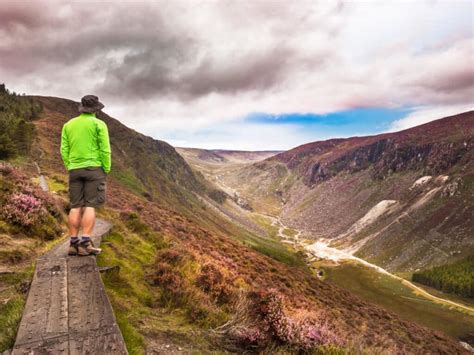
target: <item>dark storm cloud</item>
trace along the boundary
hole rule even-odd
[[[220,63],[216,63],[212,57],[205,57],[196,64],[189,70],[179,70],[180,64],[191,63],[198,53],[191,50],[192,46],[184,46],[164,49],[162,47],[126,56],[122,64],[109,70],[101,89],[110,94],[130,96],[136,98],[147,98],[157,95],[175,95],[184,101],[214,93],[232,94],[244,91],[268,89],[285,80],[286,72],[291,69],[289,63],[292,57],[292,51],[287,48],[275,48],[262,53],[254,53],[245,55],[237,54],[235,59],[224,66]]]
[[[47,18],[43,14],[41,5],[37,3],[19,2],[15,3],[10,3],[2,4],[0,11],[0,31],[16,32],[22,28],[31,29],[36,29],[43,26],[47,22]]]
[[[52,73],[93,61],[91,68],[102,78],[95,89],[111,95],[147,98],[163,94],[185,100],[201,97],[214,92],[226,94],[252,90],[266,90],[284,80],[291,70],[291,64],[297,52],[284,44],[262,50],[258,48],[241,54],[237,49],[234,57],[228,58],[223,62],[210,51],[202,37],[179,23],[175,24],[168,14],[163,14],[160,6],[153,6],[149,3],[142,3],[127,7],[119,4],[109,11],[94,11],[88,6],[71,5],[58,11],[54,6],[48,6],[48,17],[43,16],[37,4],[32,6],[6,5],[0,9],[2,36],[7,40],[0,47],[1,66],[5,70],[20,76],[33,72]],[[223,44],[240,47],[229,38],[229,42]],[[185,10],[192,11],[189,7],[185,5]]]
[[[43,11],[35,7],[19,6],[15,5],[9,6],[0,7],[0,19],[7,19],[2,36],[8,44],[0,45],[0,55],[2,59],[2,66],[19,73],[30,70],[52,66],[57,70],[76,64],[95,56],[106,56],[110,51],[123,49],[132,52],[141,48],[158,47],[173,40],[172,35],[166,31],[166,27],[162,25],[162,18],[159,12],[150,13],[148,17],[144,16],[142,11],[146,11],[148,6],[143,7],[140,11],[122,11],[118,8],[110,12],[95,11],[89,7],[75,5],[65,9],[67,13],[63,19],[52,7],[48,18],[44,18]]]

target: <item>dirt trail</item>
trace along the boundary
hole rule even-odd
[[[400,281],[404,285],[418,292],[420,295],[433,301],[463,309],[465,311],[467,311],[474,316],[474,308],[449,300],[435,296],[409,281],[391,273],[381,267],[368,262],[360,258],[354,256],[342,250],[340,250],[330,247],[324,242],[318,241],[306,247],[306,249],[316,256],[336,261],[343,260],[354,260],[366,266],[374,269],[381,273],[385,274]]]

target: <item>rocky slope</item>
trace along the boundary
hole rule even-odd
[[[345,248],[353,253],[392,271],[410,271],[430,266],[443,264],[474,253],[474,187],[473,145],[474,141],[474,112],[470,111],[400,132],[364,137],[331,140],[307,144],[277,155],[266,160],[243,168],[236,175],[236,179],[229,176],[226,182],[240,191],[242,195],[250,200],[250,204],[270,213],[281,213],[282,219],[289,225],[304,230],[307,238],[322,238],[330,240],[334,246]],[[245,181],[244,186],[238,181]]]
[[[474,112],[471,111],[399,132],[366,137],[355,137],[347,139],[335,139],[303,145],[286,152],[277,155],[272,159],[282,162],[290,169],[298,173],[303,179],[304,183],[310,186],[316,183],[325,181],[342,172],[354,173],[372,167],[372,178],[383,179],[390,175],[398,172],[413,171],[421,172],[425,175],[439,174],[448,170],[469,154],[474,143]]]

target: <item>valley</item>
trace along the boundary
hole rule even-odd
[[[466,337],[466,329],[472,328],[472,323],[474,315],[474,305],[467,304],[468,300],[452,301],[444,295],[437,296],[423,289],[421,285],[417,285],[408,280],[393,274],[378,266],[370,263],[343,250],[336,249],[321,241],[313,242],[307,239],[301,238],[301,231],[296,231],[295,236],[290,238],[282,231],[290,229],[274,217],[268,216],[279,228],[279,235],[283,242],[292,239],[294,247],[306,249],[309,263],[321,272],[321,276],[328,281],[353,292],[367,300],[380,305],[409,319],[460,338]]]
[[[444,260],[455,260],[459,253],[466,255],[473,252],[472,241],[473,222],[469,215],[472,210],[472,189],[463,189],[464,201],[461,208],[465,217],[464,227],[451,246],[457,249],[449,251],[440,239],[441,233],[436,231],[436,239],[431,232],[417,237],[428,257],[416,262],[398,249],[404,262],[408,267],[396,267],[375,255],[364,252],[364,246],[372,244],[382,235],[394,235],[401,225],[411,224],[429,211],[433,214],[433,205],[440,209],[440,200],[446,200],[446,196],[460,196],[459,188],[462,184],[459,172],[464,176],[464,185],[471,186],[472,171],[472,160],[464,158],[461,167],[455,167],[453,176],[440,174],[435,176],[425,174],[420,177],[416,172],[410,170],[390,175],[381,181],[373,180],[363,171],[340,174],[331,179],[314,184],[308,188],[298,176],[298,172],[279,162],[282,154],[271,157],[262,154],[260,161],[234,162],[207,159],[204,153],[190,155],[185,148],[179,151],[193,168],[203,173],[206,178],[233,198],[224,203],[224,209],[232,209],[234,213],[249,219],[266,219],[267,232],[278,236],[281,243],[305,256],[306,262],[315,272],[315,276],[352,292],[362,299],[379,305],[407,320],[435,329],[472,344],[474,332],[474,308],[470,300],[441,293],[410,281],[415,265],[432,265]],[[320,208],[328,208],[338,214],[337,198],[341,199],[341,209],[346,215],[341,220],[351,216],[352,222],[343,224],[336,222],[338,229],[327,225],[334,221],[334,217],[322,212],[322,218],[316,215],[316,226],[306,211],[315,203],[320,202]],[[341,196],[339,190],[346,191],[354,188],[357,194],[364,192],[366,201],[356,209],[351,209],[352,203],[347,198],[351,193]],[[466,139],[470,141],[472,130],[469,121]],[[379,201],[362,190],[368,188]],[[327,190],[336,191],[331,200]],[[454,216],[450,214],[445,219],[444,223]],[[377,173],[369,166],[372,175]],[[388,190],[383,196],[379,193]]]

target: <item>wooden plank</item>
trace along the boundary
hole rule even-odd
[[[67,257],[68,241],[66,240],[38,259],[37,265],[12,354],[127,354],[125,344],[108,299],[100,276],[95,257]],[[102,236],[108,233],[111,227],[111,223],[98,218],[92,237],[96,245],[100,245]]]
[[[66,334],[60,337],[47,338],[43,340],[30,343],[20,344],[19,345],[15,344],[15,346],[12,352],[12,355],[27,355],[60,354],[69,354],[69,335]]]
[[[40,341],[49,338],[55,338],[68,333],[68,307],[67,284],[67,263],[65,258],[53,260],[42,260],[38,262],[25,307],[23,316],[16,339],[17,345]]]
[[[83,258],[70,258],[68,264],[68,285],[70,301],[69,322],[69,332],[72,337],[70,347],[71,350],[94,349],[94,353],[107,354],[105,353],[127,354],[124,343],[109,301],[106,294],[94,257],[85,257]]]

